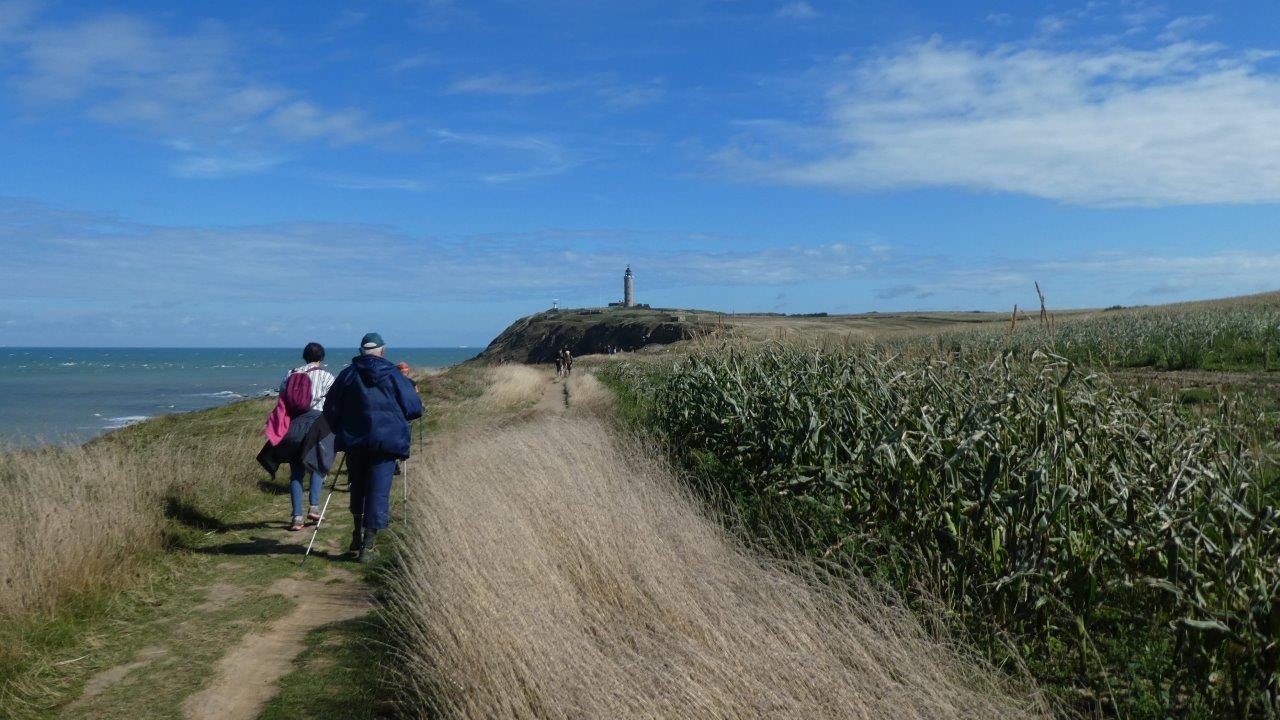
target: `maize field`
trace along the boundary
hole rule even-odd
[[[678,460],[731,499],[746,516],[763,505],[784,506],[811,532],[807,552],[841,558],[923,606],[941,610],[948,624],[999,662],[1025,667],[1076,712],[1123,717],[1274,717],[1280,710],[1280,478],[1275,466],[1275,418],[1244,400],[1227,398],[1208,417],[1192,415],[1174,401],[1120,385],[1058,354],[983,350],[980,337],[959,353],[858,348],[818,350],[777,345],[751,349],[704,348],[672,365],[614,367],[608,380],[636,400],[643,422],[663,436]]]
[[[1026,353],[1045,348],[1083,364],[1102,367],[1149,367],[1165,370],[1199,369],[1218,370],[1272,370],[1280,366],[1280,294],[1271,294],[1229,300],[1100,313],[1046,324],[1030,317],[1008,323],[1005,328],[940,334],[924,342],[935,348],[990,354],[1005,350]]]

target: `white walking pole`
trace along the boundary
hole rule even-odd
[[[329,492],[322,507],[320,516],[317,520],[316,525],[303,557],[300,562],[300,565],[304,564],[311,551],[326,513],[328,505],[336,489],[337,482],[337,478],[345,462],[346,456],[344,452],[343,457],[334,473],[334,479]]]

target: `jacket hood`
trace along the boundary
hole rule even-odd
[[[374,355],[362,355],[354,357],[352,363],[364,386],[369,387],[380,385],[393,373],[399,373],[398,368],[388,360]]]

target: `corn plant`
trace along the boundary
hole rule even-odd
[[[958,625],[999,657],[1009,645],[1053,684],[1074,685],[1098,707],[1128,716],[1139,714],[1139,695],[1156,704],[1150,715],[1202,713],[1232,717],[1273,716],[1280,710],[1280,485],[1268,458],[1273,449],[1252,409],[1228,398],[1211,418],[1192,417],[1176,403],[1124,388],[1062,356],[1041,351],[982,353],[980,340],[959,351],[892,353],[872,349],[816,350],[787,347],[702,349],[668,370],[617,371],[616,381],[646,395],[650,422],[666,437],[676,456],[709,468],[717,483],[747,506],[769,498],[822,509],[825,543],[907,594],[942,602]],[[1134,652],[1153,656],[1153,671],[1129,668]]]

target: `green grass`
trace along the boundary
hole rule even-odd
[[[163,527],[164,546],[129,556],[110,584],[67,595],[52,611],[0,625],[0,717],[27,720],[61,717],[180,717],[182,700],[205,684],[216,661],[250,631],[259,630],[294,607],[293,601],[261,592],[278,579],[300,577],[321,580],[336,561],[324,555],[327,547],[344,549],[352,527],[343,494],[335,495],[319,543],[320,555],[299,569],[298,556],[280,545],[289,508],[285,476],[269,482],[249,454],[217,472],[226,473],[222,483],[196,477],[168,499]],[[393,660],[384,628],[376,612],[359,619],[322,626],[308,634],[306,648],[280,683],[280,693],[264,710],[263,717],[369,718],[390,716],[395,689],[391,679]],[[252,400],[204,411],[160,417],[93,440],[89,448],[123,448],[144,458],[155,447],[180,442],[192,448],[206,448],[262,423],[271,402]],[[456,424],[468,401],[480,397],[487,382],[484,367],[472,364],[418,381],[427,409],[427,436]],[[135,662],[140,651],[163,647],[164,653],[124,676],[82,707],[74,705],[88,680],[100,672]],[[380,540],[380,560],[369,567],[339,561],[340,567],[363,578],[376,593],[395,561],[394,532]],[[194,612],[214,586],[234,586],[244,590],[212,612]],[[393,525],[401,519],[400,494],[393,496]]]
[[[327,720],[333,718],[348,720],[369,720],[394,716],[392,658],[385,625],[375,613],[367,617],[326,625],[311,632],[306,639],[306,650],[296,658],[293,671],[281,681],[279,694],[271,700],[258,720]]]
[[[241,459],[243,466],[222,469],[229,474],[223,482],[192,481],[165,502],[164,547],[130,555],[111,584],[68,595],[53,611],[0,625],[0,715],[7,718],[96,717],[180,717],[181,700],[208,680],[213,663],[245,634],[286,613],[294,604],[280,595],[262,595],[261,590],[284,577],[320,577],[332,561],[320,557],[299,570],[297,554],[278,554],[289,507],[285,479],[270,482],[249,455]],[[145,457],[150,448],[178,437],[193,446],[221,442],[228,434],[262,422],[270,403],[252,400],[197,413],[168,416],[134,426],[94,441],[89,447],[122,446]],[[140,650],[162,646],[164,654],[105,690],[82,709],[71,710],[87,680],[103,670],[131,662]],[[216,612],[192,612],[215,583],[244,588],[244,595]],[[337,495],[321,539],[344,541],[350,530],[350,518]],[[346,653],[351,634],[344,631],[331,638]],[[230,476],[242,473],[257,480],[231,483]]]

